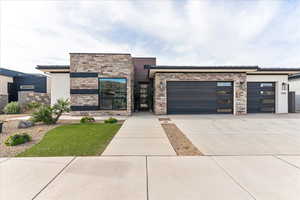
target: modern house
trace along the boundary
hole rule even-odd
[[[295,92],[295,107],[297,108],[295,108],[297,112],[300,112],[300,74],[293,74],[295,75],[290,75],[289,78],[289,90]]]
[[[108,114],[119,115],[130,115],[135,111],[153,110],[155,114],[188,114],[231,113],[237,115],[249,113],[288,113],[288,76],[300,72],[300,68],[263,68],[256,66],[166,66],[156,65],[156,58],[152,57],[133,57],[129,54],[89,53],[70,53],[70,65],[59,66],[55,65],[37,65],[38,69],[50,75],[52,79],[51,92],[51,103],[55,103],[58,98],[70,98],[72,115],[104,115]]]
[[[14,101],[19,101],[21,104],[25,104],[29,102],[34,101],[45,103],[49,103],[49,94],[50,90],[47,90],[47,85],[51,85],[50,82],[50,78],[44,75],[40,74],[29,74],[3,68],[0,68],[0,112],[4,108],[7,103]]]

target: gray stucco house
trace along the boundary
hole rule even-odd
[[[156,114],[192,114],[229,113],[238,115],[249,113],[288,113],[288,76],[300,72],[300,68],[264,68],[257,66],[167,66],[157,65],[155,57],[133,57],[129,54],[111,53],[70,53],[70,65],[38,65],[37,68],[51,76],[52,81],[51,88],[51,104],[55,103],[58,98],[68,98],[71,102],[72,115],[130,115],[135,111],[144,111],[151,110]]]

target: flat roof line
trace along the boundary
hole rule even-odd
[[[71,54],[90,54],[95,55],[95,54],[110,55],[132,55],[129,53],[79,53],[73,52],[75,53],[68,53]]]

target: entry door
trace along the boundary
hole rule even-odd
[[[275,83],[273,82],[248,82],[247,85],[247,112],[250,113],[274,113],[275,111]]]
[[[232,113],[232,92],[233,94],[232,86],[232,82],[213,82],[191,81],[172,81],[167,83],[167,110],[168,114],[200,114],[223,113]]]
[[[139,110],[141,111],[145,111],[149,110],[149,84],[147,83],[139,83]]]

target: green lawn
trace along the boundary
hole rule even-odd
[[[48,156],[85,156],[100,155],[104,150],[121,126],[120,124],[113,124],[93,123],[88,124],[77,124],[63,125],[53,129],[47,132],[43,139],[37,144],[16,156],[20,157]]]

